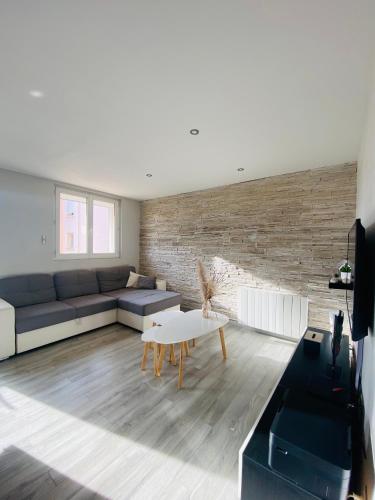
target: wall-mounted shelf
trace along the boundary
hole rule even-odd
[[[340,281],[339,281],[335,283],[333,283],[329,282],[329,288],[334,289],[349,290],[353,290],[353,282],[348,283],[344,283]]]

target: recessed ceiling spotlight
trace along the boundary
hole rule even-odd
[[[146,177],[151,178],[152,176],[152,174],[151,173],[147,173],[146,176]]]
[[[191,129],[190,132],[191,135],[197,135],[199,134],[199,130],[197,129]]]
[[[244,170],[244,168],[240,167],[241,168],[237,168],[238,173],[239,172],[243,172]]]
[[[29,91],[29,95],[34,98],[39,99],[44,97],[44,92],[43,92],[39,90],[34,89]]]

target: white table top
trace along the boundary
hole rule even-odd
[[[179,310],[172,310],[168,311],[161,311],[157,313],[150,315],[151,320],[159,325],[163,325],[165,324],[176,317],[184,314],[184,312]]]
[[[162,326],[155,326],[145,331],[142,335],[143,342],[156,342],[162,344],[169,344],[182,342],[197,338],[217,330],[227,324],[229,320],[226,316],[220,313],[210,312],[209,318],[203,318],[201,310],[192,310],[175,317]]]

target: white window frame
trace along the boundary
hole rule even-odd
[[[55,218],[56,238],[55,259],[58,260],[95,259],[110,258],[120,258],[120,230],[121,226],[120,215],[120,200],[118,199],[91,192],[77,190],[60,186],[55,186]],[[86,198],[87,202],[87,253],[64,254],[60,253],[60,197],[61,193]],[[93,253],[93,204],[94,200],[107,202],[108,203],[114,203],[115,221],[115,252],[111,253]]]

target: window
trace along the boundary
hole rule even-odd
[[[56,192],[56,250],[56,258],[117,257],[119,254],[119,200],[104,198],[95,194],[76,192],[57,187]]]
[[[87,201],[86,197],[78,196],[72,194],[60,193],[59,208],[59,228],[60,254],[64,255],[73,254],[87,254]]]
[[[93,199],[93,254],[102,253],[115,253],[115,203],[101,200],[97,200]]]

